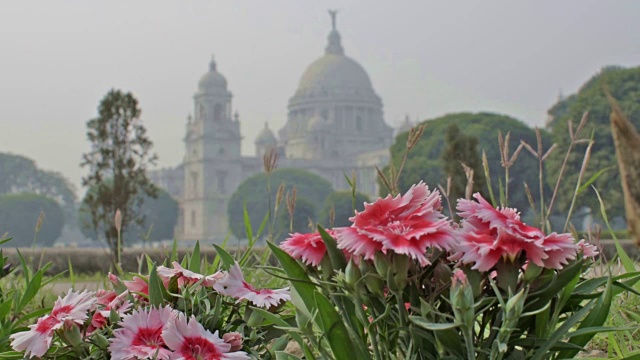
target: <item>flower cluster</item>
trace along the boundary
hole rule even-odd
[[[218,331],[211,333],[193,315],[189,317],[174,308],[172,303],[161,306],[150,306],[149,283],[153,279],[140,275],[129,281],[123,281],[113,274],[108,275],[116,289],[121,288],[122,292],[107,290],[75,292],[71,290],[55,302],[50,314],[43,316],[26,331],[11,334],[11,345],[14,350],[24,352],[26,357],[41,357],[47,353],[56,337],[65,344],[75,347],[92,341],[91,336],[95,333],[109,336],[108,350],[112,359],[227,359],[231,360],[248,359],[248,355],[242,351],[242,334],[229,331],[220,337]],[[157,267],[157,281],[165,285],[165,290],[170,291],[170,283],[178,283],[178,292],[203,290],[205,294],[209,293],[232,298],[237,302],[245,300],[256,306],[269,308],[290,300],[288,288],[274,290],[270,289],[258,289],[246,282],[237,262],[227,271],[220,271],[210,275],[202,275],[184,268],[178,262],[172,262],[173,269],[162,266]]]
[[[581,252],[586,258],[597,255],[596,247],[581,240],[576,244],[571,234],[561,234],[553,233],[546,235],[539,229],[524,224],[516,210],[511,208],[493,208],[479,193],[473,194],[476,201],[460,199],[457,205],[458,214],[462,219],[461,224],[454,224],[442,214],[440,194],[437,190],[432,191],[422,182],[411,187],[404,195],[382,198],[373,203],[366,203],[364,210],[349,219],[353,224],[349,227],[331,229],[328,233],[336,238],[338,247],[350,256],[372,261],[377,253],[387,254],[392,252],[417,261],[423,267],[431,264],[427,249],[434,248],[450,252],[450,260],[472,265],[473,269],[484,272],[492,270],[500,260],[514,262],[519,256],[526,256],[526,260],[544,268],[560,269]],[[311,266],[318,266],[327,252],[319,233],[303,234],[296,233],[282,243],[280,247],[293,257]]]

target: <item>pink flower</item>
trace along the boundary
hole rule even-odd
[[[82,324],[88,317],[87,313],[96,300],[93,292],[84,291],[80,293],[74,292],[70,289],[64,298],[58,298],[55,303],[50,314],[39,318],[36,324],[29,326],[30,330],[16,333],[10,336],[12,348],[17,351],[25,351],[25,356],[32,357],[40,357],[44,355],[51,345],[54,330],[62,328],[65,323],[74,324],[72,323]]]
[[[187,317],[180,312],[174,322],[169,323],[162,333],[165,344],[174,352],[171,356],[171,360],[194,360],[198,359],[205,360],[242,360],[249,359],[248,355],[243,351],[230,352],[232,346],[220,338],[217,331],[213,334],[207,330],[192,316],[187,323]]]
[[[469,283],[467,277],[464,272],[460,269],[456,269],[453,271],[452,282],[452,286],[463,286]]]
[[[599,252],[596,246],[588,243],[583,239],[577,243],[577,245],[580,249],[582,252],[584,258],[593,258],[599,254]]]
[[[225,273],[224,277],[216,282],[214,289],[224,296],[229,296],[240,300],[245,299],[251,302],[256,306],[263,307],[277,306],[281,302],[290,300],[289,287],[277,290],[267,289],[256,289],[245,281],[240,267],[237,262],[230,269],[228,273]]]
[[[231,345],[230,351],[233,352],[237,351],[242,349],[242,344],[243,340],[241,334],[237,332],[231,332],[223,335],[222,340],[223,338],[223,341]]]
[[[121,327],[115,330],[110,341],[109,349],[112,359],[120,359],[124,360],[137,359],[157,359],[168,360],[171,355],[171,351],[166,348],[164,340],[162,336],[163,332],[167,327],[175,318],[176,312],[168,307],[159,307],[161,308],[142,309],[135,311],[130,315],[126,316],[120,323]]]
[[[158,274],[163,280],[166,286],[172,277],[177,277],[178,281],[178,286],[180,287],[194,284],[203,279],[202,285],[207,286],[213,286],[217,280],[222,276],[218,273],[206,276],[191,271],[182,267],[177,261],[172,262],[173,269],[162,266],[157,267]]]
[[[122,317],[133,305],[127,298],[129,294],[127,290],[120,295],[115,296],[116,293],[112,291],[98,290],[97,294],[99,295],[93,308],[97,308],[92,317],[91,322],[87,329],[87,334],[91,334],[96,330],[101,328],[107,324],[112,311]]]
[[[290,234],[290,237],[280,244],[280,248],[282,249],[295,259],[301,259],[305,264],[317,267],[320,263],[326,253],[326,246],[318,231],[313,233],[303,234],[298,233]],[[328,229],[326,231],[330,236],[335,237],[336,231]]]
[[[546,235],[539,229],[524,224],[516,210],[509,208],[494,208],[477,192],[474,197],[478,202],[462,199],[458,199],[458,207],[459,215],[463,218],[461,230],[461,241],[451,259],[460,261],[466,264],[475,264],[472,268],[481,271],[488,271],[501,259],[513,261],[524,252],[528,260],[542,267],[559,269],[570,260],[575,259],[577,247],[570,234],[560,234],[554,233]]]
[[[135,275],[131,281],[123,281],[123,283],[129,291],[130,292],[136,294],[143,294],[148,296],[149,294],[149,286],[147,281],[140,277],[136,276]]]
[[[425,184],[421,182],[411,187],[404,195],[394,197],[390,195],[371,204],[365,204],[364,212],[356,212],[355,216],[349,219],[354,223],[351,227],[338,230],[336,234],[339,248],[344,249],[354,255],[361,255],[366,259],[373,259],[376,252],[381,251],[385,254],[389,251],[407,256],[420,262],[423,267],[430,264],[425,255],[429,247],[448,250],[454,247],[456,243],[453,230],[448,219],[438,210],[441,208],[440,195],[437,190],[431,192]]]

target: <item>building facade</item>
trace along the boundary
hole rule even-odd
[[[393,142],[394,129],[385,123],[382,100],[374,90],[370,78],[362,66],[346,55],[336,25],[335,12],[331,12],[332,24],[324,54],[308,66],[301,78],[296,91],[289,101],[287,123],[276,134],[266,125],[255,140],[255,156],[241,156],[240,119],[232,104],[232,96],[225,78],[218,70],[215,61],[211,60],[208,71],[200,80],[194,98],[194,116],[188,116],[185,139],[185,154],[183,164],[171,169],[162,169],[151,174],[151,179],[180,200],[181,212],[176,237],[182,240],[209,240],[218,241],[228,236],[227,204],[232,194],[243,180],[262,171],[262,156],[273,148],[279,155],[278,168],[296,168],[311,171],[329,180],[337,191],[349,188],[344,176],[356,173],[358,190],[374,198],[378,193],[375,167],[387,166],[389,159],[389,147]]]

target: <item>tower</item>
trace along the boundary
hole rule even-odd
[[[237,184],[242,180],[240,123],[238,115],[232,116],[232,93],[228,91],[226,78],[217,71],[216,62],[212,59],[209,65],[209,71],[199,80],[198,89],[193,98],[195,117],[188,120],[186,135],[184,140],[186,149],[184,161],[184,191],[181,204],[182,216],[182,240],[219,241],[227,235],[227,203]]]

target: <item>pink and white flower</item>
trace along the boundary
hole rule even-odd
[[[229,296],[240,300],[245,299],[251,302],[256,306],[261,307],[267,307],[276,306],[282,302],[287,301],[291,299],[288,287],[281,289],[257,289],[245,281],[242,272],[237,261],[225,274],[223,278],[217,281],[214,286],[214,289],[224,296]]]
[[[582,253],[584,258],[592,258],[596,257],[599,253],[598,248],[593,244],[588,243],[583,239],[577,243],[577,245]]]
[[[191,271],[182,267],[177,261],[172,262],[173,269],[162,266],[157,267],[158,275],[162,278],[166,287],[172,277],[177,277],[178,282],[178,286],[192,285],[203,279],[202,284],[204,286],[213,286],[215,283],[222,275],[218,273],[206,276]]]
[[[217,331],[212,333],[204,328],[192,315],[188,322],[186,316],[180,313],[174,321],[168,324],[162,334],[165,343],[173,352],[170,358],[172,360],[193,360],[197,359],[206,360],[242,360],[249,359],[248,355],[243,351],[230,352],[232,346],[219,337]]]
[[[570,260],[575,259],[577,247],[570,234],[561,234],[553,233],[546,235],[539,229],[524,224],[520,219],[519,213],[515,209],[509,208],[494,208],[477,192],[474,197],[477,201],[458,199],[458,214],[463,218],[461,230],[461,241],[451,259],[460,261],[466,264],[474,264],[472,268],[481,271],[489,271],[501,259],[513,261],[519,256],[524,253],[527,259],[539,266],[549,268],[560,269]]]
[[[123,281],[124,286],[128,289],[128,291],[134,294],[134,296],[139,296],[136,294],[142,294],[148,296],[149,294],[149,288],[148,281],[135,275],[131,281]]]
[[[301,259],[306,264],[316,267],[320,264],[326,253],[326,246],[319,232],[313,232],[315,233],[302,234],[298,233],[290,234],[290,237],[280,244],[280,248],[282,249],[295,259]],[[335,237],[336,235],[336,230],[327,229],[326,231],[330,236]]]
[[[162,336],[163,332],[167,327],[176,318],[176,312],[168,307],[159,307],[161,308],[142,309],[135,311],[131,314],[126,316],[119,324],[122,326],[114,331],[108,348],[111,354],[112,359],[132,360],[133,359],[157,359],[166,360],[170,359],[171,351],[165,346],[165,342]]]
[[[337,230],[338,247],[345,250],[355,256],[361,255],[366,259],[373,259],[375,254],[380,251],[386,253],[390,251],[416,260],[423,266],[430,265],[429,261],[425,255],[429,247],[434,247],[439,249],[450,250],[456,245],[456,239],[449,220],[440,212],[441,204],[440,195],[437,190],[430,191],[424,183],[420,183],[411,187],[404,195],[394,197],[390,195],[373,203],[366,203],[364,211],[358,212],[350,219],[354,224],[350,227]]]
[[[38,319],[37,323],[29,326],[30,330],[16,333],[10,336],[12,348],[17,351],[25,351],[25,356],[32,357],[42,357],[51,346],[54,331],[63,327],[66,321],[69,325],[76,324],[82,324],[88,317],[88,311],[92,307],[96,300],[93,292],[84,291],[80,293],[74,292],[70,289],[64,298],[59,297],[54,304],[51,313]]]
[[[87,334],[91,334],[96,330],[101,328],[107,324],[112,311],[113,311],[121,317],[123,317],[127,311],[131,308],[133,304],[127,298],[129,294],[128,291],[123,292],[122,294],[118,295],[113,291],[98,290],[96,294],[97,298],[96,302],[92,308],[92,310],[96,310],[93,315],[89,326],[87,329]]]

